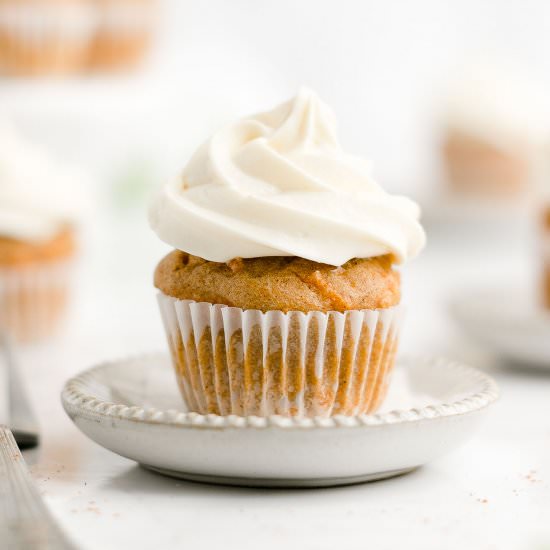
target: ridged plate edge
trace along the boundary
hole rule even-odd
[[[440,369],[452,369],[470,380],[472,385],[480,388],[470,395],[449,403],[405,410],[395,410],[382,414],[350,416],[337,415],[329,418],[291,418],[274,415],[267,417],[250,416],[244,417],[234,415],[222,416],[212,414],[204,415],[193,412],[183,412],[175,410],[162,410],[114,403],[99,399],[90,392],[89,385],[98,371],[123,363],[158,361],[162,354],[151,354],[102,363],[83,372],[67,381],[61,395],[63,406],[70,416],[76,411],[94,415],[168,426],[221,429],[226,428],[282,428],[289,429],[379,426],[391,424],[415,422],[470,413],[485,408],[497,399],[499,394],[497,385],[491,377],[472,367],[442,358],[414,359],[429,368]]]

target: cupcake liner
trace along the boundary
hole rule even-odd
[[[123,33],[140,33],[149,31],[155,18],[156,10],[156,4],[155,0],[138,2],[120,2],[114,1],[107,4],[102,12],[100,23],[100,30],[108,32]]]
[[[156,17],[156,4],[154,0],[146,2],[107,2],[102,10],[97,32],[91,48],[90,63],[93,67],[102,68],[117,67],[123,65],[132,65],[141,59],[149,45]]]
[[[72,266],[70,262],[65,261],[41,265],[18,267],[0,268],[0,330],[7,332],[20,342],[35,342],[53,334],[57,328],[64,312],[68,297],[69,284],[72,273]]]
[[[401,311],[399,307],[375,310],[356,310],[344,312],[292,312],[251,310],[176,299],[159,292],[158,299],[179,387],[189,409],[202,414],[271,416],[275,414],[285,416],[325,417],[338,414],[351,415],[374,412],[385,398],[397,348]]]
[[[4,71],[17,74],[36,74],[44,72],[61,72],[82,68],[86,60],[87,51],[96,26],[96,19],[94,7],[85,3],[74,5],[65,5],[42,3],[21,3],[15,2],[0,4],[0,65]]]
[[[542,259],[541,266],[541,278],[542,300],[545,307],[550,309],[550,227],[543,227],[543,232],[540,245]]]
[[[524,191],[529,178],[529,166],[527,154],[520,150],[510,151],[502,150],[476,138],[454,132],[448,138],[443,150],[443,157],[449,184],[458,192],[469,194],[492,196],[513,196]]]

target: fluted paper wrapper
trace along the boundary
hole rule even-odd
[[[37,265],[14,268],[0,268],[0,331],[5,331],[14,337],[18,342],[33,342],[41,340],[53,334],[57,329],[65,311],[72,272],[72,264],[66,261],[53,263],[46,265]]]
[[[115,1],[105,2],[100,9],[101,13],[97,32],[91,48],[90,59],[91,66],[98,69],[109,69],[132,65],[141,60],[149,47],[156,22],[157,0],[141,0],[143,1],[129,3],[124,1],[120,2]]]
[[[177,299],[159,293],[158,299],[179,386],[189,410],[203,414],[268,416],[274,414],[288,416],[325,417],[338,414],[351,415],[374,412],[384,400],[395,359],[401,314],[398,307],[376,310],[356,310],[344,312],[292,312],[250,310]]]
[[[13,74],[22,74],[63,73],[82,69],[87,61],[88,51],[97,23],[96,13],[92,5],[85,4],[72,4],[62,5],[54,3],[23,3],[15,1],[0,4],[0,66],[3,71]]]
[[[546,207],[541,228],[540,250],[542,259],[541,272],[542,303],[546,308],[550,309],[550,205]]]

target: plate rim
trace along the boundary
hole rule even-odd
[[[409,409],[397,409],[381,414],[364,414],[352,416],[338,415],[330,417],[284,417],[276,414],[268,417],[206,414],[178,411],[174,409],[163,410],[152,407],[129,406],[100,399],[84,390],[87,384],[97,371],[134,361],[152,361],[170,357],[167,353],[153,352],[104,361],[84,370],[65,382],[61,395],[62,406],[72,419],[80,413],[97,417],[131,421],[141,424],[160,425],[164,427],[217,429],[232,428],[264,428],[297,429],[320,428],[326,429],[372,427],[417,422],[472,413],[484,409],[497,400],[499,396],[499,389],[494,379],[480,370],[458,361],[450,360],[442,356],[403,358],[397,361],[422,362],[432,368],[445,368],[461,372],[465,376],[469,376],[472,384],[481,384],[481,390],[452,402]]]

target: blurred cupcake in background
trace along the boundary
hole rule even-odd
[[[522,72],[510,67],[503,67],[501,62],[484,60],[463,71],[448,95],[443,122],[442,159],[450,190],[458,195],[492,199],[497,198],[512,198],[525,193],[531,182],[534,163],[541,147],[550,135],[550,100]]]
[[[546,309],[550,310],[550,141],[548,146],[543,149],[538,167],[536,181],[537,198],[536,211],[538,215],[537,219],[538,235],[537,260],[540,267],[540,302]]]
[[[156,0],[95,0],[98,11],[98,24],[90,50],[89,63],[91,68],[103,70],[119,69],[133,66],[143,58],[151,42],[156,19],[157,4]]]
[[[89,49],[96,26],[96,11],[92,2],[88,0],[0,0],[0,69],[5,73],[15,75],[63,74],[82,70],[87,61]]]
[[[42,339],[55,332],[67,304],[73,262],[77,249],[77,224],[85,208],[82,176],[71,169],[57,164],[43,151],[22,139],[12,128],[2,127],[0,131],[0,330],[9,332],[18,341],[30,342]]]

